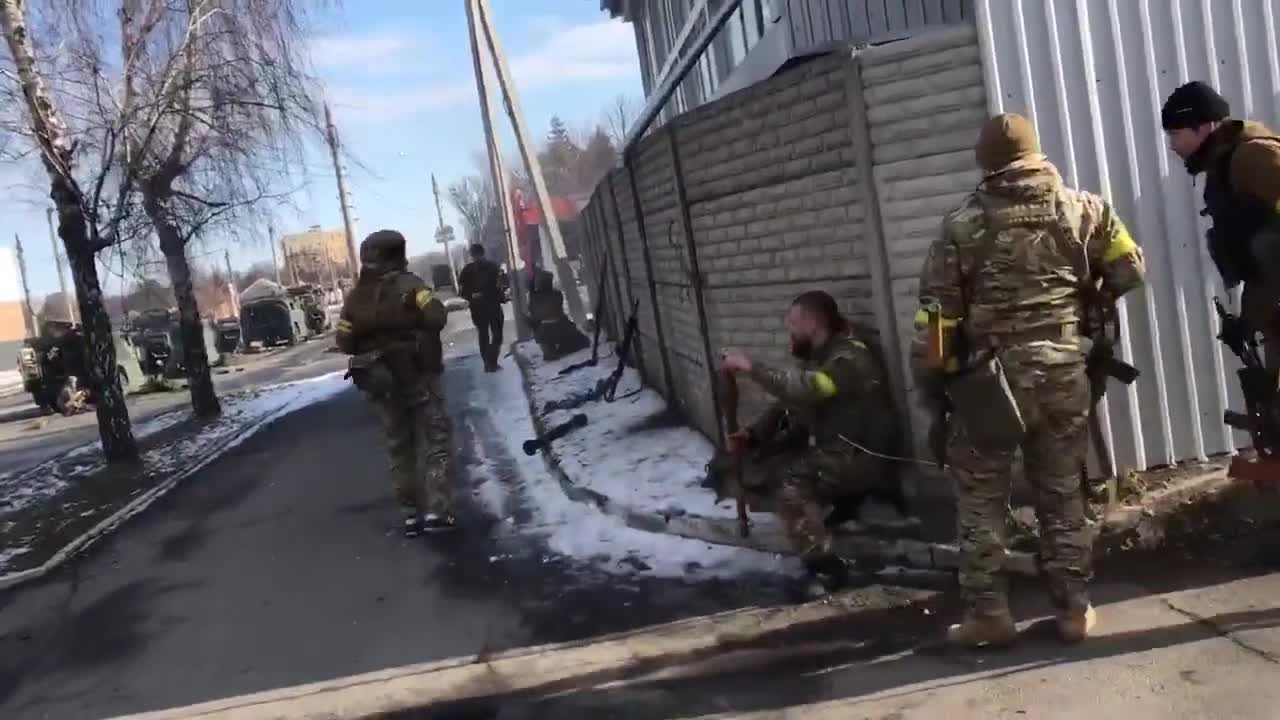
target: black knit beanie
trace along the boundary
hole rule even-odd
[[[1207,123],[1225,120],[1230,116],[1230,107],[1228,101],[1209,85],[1199,81],[1193,81],[1179,87],[1172,92],[1162,108],[1161,115],[1162,125],[1165,130],[1195,128]]]

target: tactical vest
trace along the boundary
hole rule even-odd
[[[1254,196],[1234,191],[1231,185],[1231,164],[1235,153],[1243,142],[1265,142],[1280,143],[1280,138],[1253,137],[1246,140],[1236,139],[1206,174],[1204,196],[1205,208],[1200,215],[1211,217],[1213,225],[1209,238],[1209,252],[1227,286],[1256,277],[1255,261],[1251,254],[1250,240],[1261,228],[1277,219],[1275,210]]]
[[[422,312],[413,303],[414,292],[426,287],[412,272],[392,273],[368,284],[357,284],[348,303],[350,319],[358,338],[357,354],[378,350],[387,352],[393,371],[400,379],[409,380],[425,372],[440,372],[442,368],[442,349],[438,334],[423,330]]]

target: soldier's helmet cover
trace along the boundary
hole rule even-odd
[[[975,154],[978,165],[987,174],[995,173],[1020,160],[1030,157],[1040,155],[1041,151],[1035,129],[1027,117],[1014,113],[1004,113],[991,118],[982,127],[975,149]]]
[[[406,240],[399,231],[384,229],[371,233],[360,245],[360,259],[362,264],[371,266],[392,264],[406,261]]]

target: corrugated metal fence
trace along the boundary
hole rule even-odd
[[[1277,46],[1277,2],[1273,0],[978,0],[977,9],[991,112],[1014,111],[1026,114],[1037,124],[1045,153],[1059,166],[1067,183],[1108,196],[1145,249],[1150,279],[1146,291],[1124,302],[1123,352],[1145,375],[1126,392],[1111,388],[1108,423],[1119,466],[1142,468],[1224,453],[1249,442],[1245,436],[1234,437],[1222,420],[1225,407],[1243,407],[1234,379],[1235,359],[1215,340],[1218,324],[1210,301],[1224,292],[1205,246],[1200,192],[1166,145],[1158,115],[1165,98],[1177,85],[1195,78],[1217,86],[1239,115],[1262,120],[1274,127],[1280,122],[1280,51]]]

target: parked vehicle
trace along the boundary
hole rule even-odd
[[[140,350],[140,360],[145,375],[154,381],[184,377],[187,373],[180,323],[174,311],[163,309],[151,309],[138,313],[134,318],[132,340]],[[210,367],[217,367],[225,361],[220,347],[219,332],[211,322],[201,321],[207,361]]]
[[[217,342],[218,350],[225,355],[230,355],[239,351],[241,343],[241,327],[239,318],[224,318],[215,323],[217,334]]]
[[[288,288],[289,296],[301,305],[306,318],[307,327],[312,335],[320,335],[327,331],[330,326],[324,290],[316,285],[300,285]]]
[[[292,345],[310,338],[311,332],[301,302],[294,298],[280,285],[265,279],[259,279],[247,288],[240,296],[242,341],[246,349],[250,350],[281,345]]]
[[[43,323],[39,337],[25,339],[18,355],[18,368],[22,377],[24,390],[29,393],[37,406],[48,411],[70,414],[78,405],[76,399],[80,392],[89,390],[84,381],[88,377],[87,348],[81,327],[67,322],[50,321]],[[141,388],[144,375],[135,346],[126,338],[115,334],[114,339],[118,376],[122,388],[126,393],[135,392]],[[89,391],[88,400],[96,400]]]

